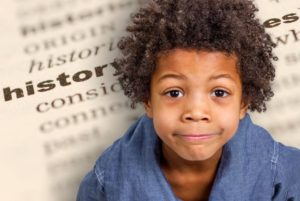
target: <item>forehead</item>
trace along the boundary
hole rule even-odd
[[[190,50],[182,49],[175,49],[159,54],[157,59],[155,73],[153,74],[162,74],[166,72],[174,72],[183,73],[183,74],[196,76],[197,74],[203,76],[204,74],[208,75],[220,73],[231,74],[238,74],[237,62],[238,60],[236,54],[228,54],[223,52],[217,51]]]
[[[211,63],[209,62],[220,63],[230,63],[236,65],[238,60],[236,55],[235,54],[231,54],[219,51],[211,51],[201,50],[187,49],[175,48],[177,49],[167,50],[169,51],[160,52],[157,57],[157,65],[162,65],[165,63],[176,63],[197,62],[201,61],[202,62],[206,62]]]

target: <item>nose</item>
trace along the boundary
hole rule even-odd
[[[185,122],[198,122],[200,121],[207,122],[211,121],[211,114],[209,101],[208,97],[201,97],[197,96],[196,98],[195,96],[193,97],[188,98],[183,108],[184,108],[182,115],[182,120]]]

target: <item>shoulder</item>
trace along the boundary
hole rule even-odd
[[[85,176],[81,182],[79,188],[77,195],[77,200],[75,201],[104,201],[106,200],[105,185],[105,173],[107,173],[106,169],[107,170],[109,166],[109,161],[113,159],[112,157],[116,151],[112,151],[119,145],[117,145],[119,141],[118,139],[114,144],[107,148],[98,158],[92,170],[89,171]]]
[[[154,132],[153,123],[146,115],[143,115],[133,123],[124,134],[123,136],[118,139],[110,146],[105,150],[97,160],[95,166],[96,170],[103,173],[105,178],[110,178],[120,174],[120,170],[128,170],[137,166],[141,164],[141,160],[148,157],[148,155],[152,156],[152,152],[156,144],[157,138]]]
[[[149,120],[144,116],[142,116],[134,123],[128,129],[123,136],[118,139],[103,152],[97,159],[93,169],[85,176],[81,182],[78,192],[77,197],[77,201],[102,201],[106,200],[106,192],[107,178],[114,178],[118,177],[112,174],[118,174],[119,170],[128,162],[127,158],[133,153],[137,154],[139,153],[135,150],[140,148],[137,146],[138,142],[142,136],[140,136],[142,131],[146,129],[145,126],[149,126]],[[114,184],[115,179],[112,179],[112,184]]]
[[[258,141],[256,140],[255,145],[251,144],[257,147],[255,152],[259,159],[264,159],[266,156],[271,163],[271,169],[274,174],[273,178],[274,192],[276,192],[276,187],[277,185],[278,199],[273,199],[277,201],[281,199],[285,200],[289,200],[291,197],[295,200],[300,200],[300,178],[299,174],[300,170],[300,149],[293,147],[285,145],[275,140],[268,131],[261,127],[255,126],[253,131],[254,131],[256,139],[260,139]]]
[[[127,130],[122,137],[118,139],[110,146],[104,151],[97,161],[96,166],[104,167],[112,163],[119,163],[126,159],[130,159],[134,156],[137,156],[141,154],[141,150],[144,150],[154,145],[157,139],[155,133],[153,125],[152,119],[149,118],[144,114],[135,121]],[[146,143],[148,145],[145,147]]]
[[[279,198],[290,198],[287,200],[299,200],[300,198],[300,179],[299,175],[300,167],[300,150],[296,148],[284,145],[280,143],[278,143],[278,157],[273,161],[276,162],[276,173],[274,182],[275,186],[275,189],[277,185],[277,193]]]
[[[114,149],[115,151],[118,146],[119,142],[119,140],[117,140],[110,146],[98,157],[92,170],[89,171],[82,180],[80,184],[78,192],[76,201],[106,201],[105,182],[105,173],[107,173],[107,169],[109,168],[110,160],[114,160],[112,156],[116,155]]]
[[[80,184],[79,189],[77,193],[77,197],[76,201],[106,201],[105,196],[103,188],[103,173],[98,170],[95,168],[89,172],[83,179]]]
[[[269,165],[271,161],[271,169],[275,170],[275,176],[277,180],[281,180],[288,185],[297,185],[300,190],[300,176],[298,176],[300,169],[300,149],[293,147],[287,146],[275,140],[272,136],[267,130],[260,126],[252,123],[248,115],[248,123],[244,125],[246,133],[248,131],[247,139],[247,143],[246,145],[252,154],[257,160],[260,164],[264,161],[266,161],[265,165]]]
[[[121,162],[126,159],[132,155],[135,155],[139,153],[143,147],[143,143],[150,143],[147,138],[147,134],[152,130],[152,123],[149,118],[143,115],[133,123],[122,136],[118,139],[111,145],[107,148],[104,151],[96,161],[96,168],[104,170],[105,169],[110,169],[110,166],[114,165]]]
[[[284,174],[291,183],[297,183],[299,186],[300,189],[300,177],[298,176],[300,171],[300,150],[297,148],[284,145],[280,143],[279,144],[279,150],[278,163],[278,167]]]

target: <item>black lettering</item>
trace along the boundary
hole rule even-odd
[[[19,98],[25,97],[24,96],[24,94],[22,89],[20,88],[16,88],[12,90],[11,91],[10,87],[5,88],[3,89],[4,97],[5,101],[9,101],[12,100],[12,94],[15,93],[16,95],[17,100]]]
[[[84,70],[84,71],[77,72],[77,73],[73,75],[72,79],[76,82],[80,82],[90,79],[92,76],[92,72],[88,70]],[[84,77],[80,78],[80,75],[84,75]]]
[[[52,38],[44,41],[44,46],[46,50],[47,50],[51,48],[56,48],[57,46],[55,39]]]
[[[268,28],[272,28],[277,26],[281,24],[281,20],[277,18],[272,18],[268,20],[263,23],[264,27]]]
[[[120,110],[122,108],[122,104],[120,103],[116,103],[110,106],[110,111],[113,113]]]
[[[31,60],[31,63],[29,73],[32,73],[35,66],[37,65],[39,70],[43,70],[44,68],[43,63],[40,61]]]
[[[28,25],[24,26],[21,27],[21,34],[24,36],[28,36],[30,34],[35,34],[39,31],[41,31],[45,30],[45,25],[42,23],[41,23],[36,26],[32,26]]]
[[[49,132],[53,130],[53,128],[52,124],[53,126],[52,122],[48,121],[48,122],[43,123],[40,127],[41,132],[45,133]]]
[[[71,105],[75,103],[82,102],[83,100],[83,98],[81,94],[80,93],[76,93],[78,94],[75,94],[71,96],[67,96],[67,97],[69,100],[69,104]],[[74,102],[76,101],[74,101],[75,99],[76,97],[79,101]]]
[[[68,78],[71,76],[64,74],[66,73],[64,73],[60,74],[57,78],[58,82],[59,80],[60,86],[67,86],[71,84],[71,82],[68,82],[67,79]]]
[[[77,60],[74,59],[75,51],[75,50],[71,52],[70,57],[70,62],[73,62]]]
[[[59,66],[62,65],[66,63],[66,56],[68,56],[64,54],[62,55],[61,55],[57,57],[57,61],[58,61],[55,65]]]
[[[290,30],[292,33],[296,43],[299,39],[298,36],[300,36],[300,31],[298,32],[297,32],[294,30]]]
[[[67,45],[68,43],[66,36],[62,35],[61,38],[60,38],[62,43],[60,44],[64,45]]]
[[[62,21],[61,21],[58,19],[54,19],[53,21],[49,22],[49,27],[53,28],[57,28],[62,26],[63,25]]]
[[[122,87],[120,83],[118,82],[117,82],[111,85],[111,91],[114,92],[118,92],[122,90]]]
[[[43,113],[49,111],[50,109],[48,106],[47,108],[48,104],[47,102],[43,102],[43,103],[38,104],[36,108],[36,109],[38,112]],[[46,107],[43,107],[44,106]]]
[[[103,91],[103,95],[107,95],[107,91],[104,83],[101,83],[100,90]]]
[[[34,88],[32,82],[33,81],[30,81],[25,83],[26,85],[27,95],[33,95],[34,93]]]
[[[95,49],[95,53],[94,54],[95,56],[98,55],[98,50],[102,47],[96,46]]]
[[[72,119],[75,124],[78,124],[79,122],[83,122],[79,120],[82,119],[84,123],[85,122],[88,121],[89,118],[88,117],[86,112],[80,112],[82,113],[78,113],[74,115],[72,115]]]
[[[84,49],[86,50],[82,50],[79,54],[79,58],[81,59],[85,59],[89,57],[91,55],[92,51],[89,49]],[[83,54],[86,53],[85,55]]]
[[[299,18],[296,13],[292,13],[288,14],[282,17],[283,21],[284,19],[283,23],[291,23],[297,21]]]
[[[48,59],[48,68],[52,68],[53,66],[52,59],[53,61],[52,54]]]
[[[91,100],[97,98],[99,94],[97,93],[96,89],[90,89],[92,90],[88,90],[86,93],[87,97],[86,98],[87,100]]]
[[[99,111],[101,114],[101,116],[106,116],[107,114],[107,112],[105,108],[104,107],[101,107],[91,110],[92,115],[92,119],[97,119],[99,116]]]
[[[42,82],[41,82],[37,84],[37,87],[41,89],[38,90],[38,92],[43,92],[48,91],[54,89],[56,85],[53,83],[53,80],[47,80]]]
[[[104,76],[103,75],[103,69],[107,67],[109,65],[106,64],[104,65],[95,67],[96,77]]]
[[[55,122],[55,126],[58,128],[63,128],[67,127],[70,123],[69,119],[67,118],[61,118],[59,119]]]
[[[284,45],[287,44],[289,36],[289,34],[286,34],[284,39],[283,40],[282,36],[276,37],[276,40],[275,43],[277,47],[280,43]]]
[[[77,32],[71,35],[71,40],[74,42],[76,42],[84,40],[86,37],[84,33],[82,32]]]
[[[120,70],[120,66],[115,62],[110,63],[110,65],[115,69],[115,73],[112,75],[116,76],[121,74]]]
[[[116,49],[117,47],[116,48],[115,43],[113,39],[111,39],[109,45],[109,51],[112,51]]]
[[[27,54],[32,54],[38,52],[40,50],[40,46],[38,44],[34,43],[31,44],[27,45],[26,45],[24,49],[24,52]]]
[[[65,100],[61,98],[57,98],[59,99],[54,99],[51,103],[52,108],[57,109],[58,109],[64,106],[65,104]]]

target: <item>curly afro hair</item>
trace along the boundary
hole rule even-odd
[[[119,41],[118,46],[122,54],[122,58],[116,58],[115,61],[119,68],[119,80],[124,92],[132,101],[132,108],[136,103],[148,100],[150,96],[150,88],[151,76],[155,68],[158,54],[176,48],[190,49],[212,51],[221,51],[227,54],[235,54],[238,58],[238,69],[242,81],[243,91],[243,101],[248,104],[249,110],[261,112],[266,110],[266,103],[273,95],[271,84],[275,76],[275,70],[272,60],[278,59],[273,55],[272,51],[275,46],[271,39],[255,15],[258,10],[251,0],[153,0],[149,2],[136,13],[131,15],[131,24],[127,27],[128,35],[124,37]]]

